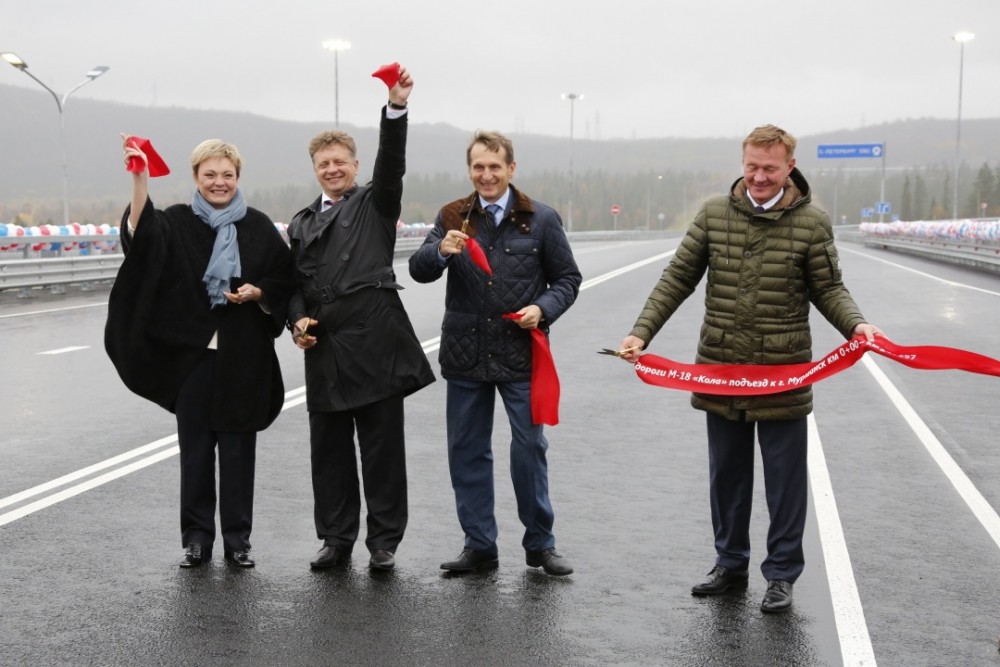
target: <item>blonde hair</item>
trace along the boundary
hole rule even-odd
[[[771,147],[771,146],[782,145],[786,148],[788,158],[792,159],[797,143],[796,138],[782,129],[774,125],[768,124],[754,129],[743,141],[742,148],[745,150],[748,145]]]
[[[218,139],[209,139],[202,142],[196,146],[191,155],[191,164],[194,175],[197,176],[199,165],[208,159],[217,158],[227,158],[232,162],[235,168],[237,177],[239,177],[241,172],[242,160],[241,156],[236,146],[224,142]]]
[[[354,140],[350,135],[345,132],[337,130],[328,130],[316,135],[309,143],[308,147],[310,158],[313,159],[316,153],[323,149],[333,145],[341,145],[348,149],[352,158],[356,158],[356,145]]]

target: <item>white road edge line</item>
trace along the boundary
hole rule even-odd
[[[822,554],[826,567],[836,625],[839,638],[843,664],[855,666],[876,665],[874,654],[840,518],[818,429],[814,415],[810,414],[808,418],[808,448],[807,452],[809,476],[820,536]]]
[[[35,496],[52,490],[100,471],[158,449],[177,440],[177,433],[42,484],[4,498],[0,499],[0,508],[15,504]],[[119,475],[110,473],[94,479],[105,480],[95,485],[91,480],[20,508],[0,515],[0,526],[107,482],[168,457],[159,452],[120,470],[127,470]],[[675,251],[671,250],[612,271],[582,283],[580,289],[584,290],[630,271],[671,256]],[[285,395],[286,403],[282,406],[283,411],[305,402],[305,386],[287,391]],[[422,348],[426,355],[440,348],[440,336],[422,342]],[[303,394],[302,398],[290,401],[291,397]],[[171,452],[178,453],[175,447]]]
[[[887,395],[963,500],[987,532],[991,539],[1000,547],[1000,517],[936,437],[927,425],[873,360],[865,356],[860,359]]]

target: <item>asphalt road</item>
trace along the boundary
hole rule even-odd
[[[686,393],[644,386],[626,363],[594,354],[601,347],[615,347],[628,330],[678,240],[579,243],[574,247],[586,281],[579,300],[553,329],[552,345],[563,388],[560,425],[550,429],[550,479],[559,548],[577,568],[571,577],[554,579],[525,566],[506,462],[507,422],[498,414],[495,442],[501,568],[486,574],[453,578],[438,569],[463,546],[446,467],[443,380],[407,399],[410,523],[392,574],[370,574],[363,543],[345,570],[312,572],[307,564],[319,546],[312,523],[307,417],[302,400],[302,356],[287,337],[277,341],[288,395],[287,409],[259,439],[253,544],[258,567],[238,572],[220,559],[198,570],[179,570],[177,431],[172,415],[126,392],[102,350],[107,289],[22,299],[0,292],[0,425],[0,665],[606,665],[997,665],[1000,469],[996,440],[998,379],[953,371],[917,371],[873,356],[817,386],[810,456],[812,494],[806,539],[807,570],[796,585],[793,612],[772,618],[758,611],[766,583],[759,573],[767,521],[761,482],[756,496],[750,583],[746,592],[720,598],[693,598],[689,588],[713,566],[703,414],[690,408]],[[841,243],[846,282],[867,316],[899,344],[949,344],[1000,359],[1000,278]],[[443,307],[443,284],[414,285],[401,264],[402,294],[419,337],[433,350]],[[654,341],[650,351],[682,361],[692,360],[702,309],[700,289]],[[819,318],[814,323],[815,358],[841,343],[833,329]]]

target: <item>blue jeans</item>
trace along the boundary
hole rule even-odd
[[[465,547],[496,555],[498,530],[494,512],[494,482],[492,437],[495,396],[498,391],[503,401],[511,428],[510,471],[518,507],[518,515],[525,528],[522,544],[526,551],[541,551],[555,546],[555,540],[552,530],[554,516],[548,493],[546,450],[549,444],[543,434],[543,426],[531,423],[530,382],[483,382],[449,379],[447,393],[447,422],[449,467],[456,498],[458,518],[465,535]]]

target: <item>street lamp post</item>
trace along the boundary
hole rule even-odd
[[[570,100],[570,149],[569,170],[570,188],[568,204],[567,231],[572,231],[573,225],[573,205],[574,183],[573,157],[574,139],[574,109],[575,101],[579,99],[583,99],[584,95],[575,93],[562,94],[562,98]]]
[[[349,50],[351,46],[350,42],[335,39],[327,40],[322,43],[323,48],[334,52],[335,68],[335,74],[334,78],[335,86],[335,127],[339,128],[339,76],[338,53],[343,50]]]
[[[86,77],[83,81],[60,97],[51,88],[28,71],[28,64],[16,54],[11,52],[2,52],[0,57],[7,62],[27,75],[38,83],[53,96],[57,105],[60,121],[60,129],[59,138],[61,151],[63,190],[63,226],[69,226],[69,217],[68,202],[69,198],[68,187],[68,169],[65,133],[64,113],[66,102],[70,94],[104,74],[110,68],[106,66],[96,66],[86,73]]]
[[[958,212],[960,151],[961,129],[962,105],[963,74],[964,60],[964,43],[970,41],[975,38],[973,33],[963,31],[957,33],[952,36],[953,40],[959,43],[960,49],[959,83],[958,90],[958,106],[956,136],[954,175],[953,212],[953,219],[958,219]]]

